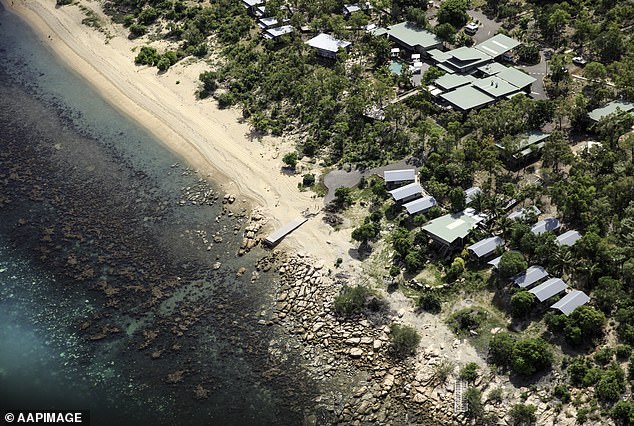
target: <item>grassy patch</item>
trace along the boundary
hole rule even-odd
[[[433,287],[440,286],[445,284],[442,273],[439,267],[433,263],[429,263],[414,277],[417,281],[423,284],[427,284]]]
[[[492,336],[491,330],[498,327],[504,329],[507,324],[503,316],[491,309],[481,306],[473,306],[458,311],[449,316],[447,322],[450,328],[459,336],[466,337],[479,353],[484,354],[488,350],[489,342]]]

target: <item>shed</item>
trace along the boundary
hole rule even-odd
[[[477,195],[482,193],[481,189],[478,187],[472,187],[465,190],[465,203],[468,204],[472,202],[476,197]]]
[[[568,288],[567,284],[559,278],[551,278],[546,281],[533,289],[529,290],[529,292],[535,295],[540,302],[544,301]]]
[[[460,87],[450,92],[441,95],[439,96],[460,110],[466,112],[489,104],[495,102],[494,98],[487,95],[481,91],[469,85]]]
[[[483,218],[466,211],[457,213],[444,215],[433,220],[421,228],[424,231],[433,239],[439,243],[449,247],[458,240],[461,240],[471,232]]]
[[[620,100],[616,100],[609,103],[605,106],[600,108],[595,109],[587,114],[593,121],[597,122],[606,117],[617,112],[626,113],[634,110],[634,103]]]
[[[590,300],[589,296],[582,291],[577,290],[573,290],[561,299],[557,302],[551,306],[551,308],[560,310],[563,314],[568,315],[573,312],[576,308],[585,304]]]
[[[557,244],[561,245],[570,246],[574,245],[582,236],[578,231],[574,230],[570,230],[558,236],[556,239]]]
[[[324,57],[335,59],[337,52],[341,49],[347,49],[351,44],[350,42],[342,40],[337,39],[329,34],[322,33],[305,42],[317,50],[317,54]]]
[[[415,169],[405,169],[403,170],[388,170],[384,171],[384,180],[387,186],[393,185],[391,186],[397,185],[408,182],[414,182],[416,179],[416,173]]]
[[[400,187],[389,192],[393,197],[396,202],[406,203],[407,202],[415,199],[421,196],[423,189],[418,182],[413,182],[413,183]]]
[[[419,213],[423,213],[428,210],[437,205],[437,202],[434,197],[430,196],[426,196],[404,204],[404,206],[407,210],[408,214],[413,215]]]
[[[526,288],[549,276],[545,269],[541,266],[537,265],[533,265],[528,268],[523,272],[514,277],[513,280],[514,283],[521,288]]]
[[[542,234],[542,233],[550,231],[556,231],[560,227],[560,223],[558,219],[554,218],[547,218],[538,222],[531,227],[531,231],[536,235]]]
[[[536,206],[532,205],[510,213],[507,217],[513,220],[525,220],[531,215],[537,216],[541,214],[541,212]]]
[[[429,50],[441,48],[442,44],[442,40],[433,33],[410,22],[402,22],[388,27],[387,31],[390,38],[402,47],[411,51],[415,51],[421,53],[425,53]]]
[[[503,34],[496,34],[496,35],[473,47],[491,57],[496,58],[513,49],[521,44],[520,42],[507,36]]]
[[[504,246],[505,242],[501,237],[497,236],[493,236],[477,242],[467,247],[467,250],[473,254],[479,259],[487,257],[494,253],[498,247]]]

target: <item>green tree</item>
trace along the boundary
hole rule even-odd
[[[351,189],[347,187],[339,187],[335,189],[335,197],[334,201],[335,205],[341,208],[345,208],[351,205],[353,201],[351,193]]]
[[[523,376],[529,376],[537,372],[542,371],[550,367],[553,355],[551,349],[543,339],[527,338],[517,342],[513,347],[511,365],[513,371]]]
[[[434,29],[434,33],[442,40],[449,43],[453,43],[457,32],[455,27],[449,23],[445,22],[437,25]]]
[[[441,3],[437,17],[440,24],[449,23],[455,28],[459,28],[465,25],[469,18],[466,12],[470,6],[469,0],[446,0]]]
[[[531,404],[516,404],[511,407],[509,413],[513,420],[513,425],[529,425],[533,424],[536,420],[535,414],[537,407]]]
[[[282,160],[285,165],[291,169],[295,169],[298,162],[298,156],[297,152],[292,152],[285,154],[282,159]]]
[[[372,296],[372,292],[367,287],[359,286],[354,287],[344,286],[341,290],[339,295],[334,299],[334,308],[337,313],[341,315],[351,315],[361,313],[364,309],[370,296]]]
[[[606,318],[604,314],[593,307],[586,305],[577,307],[569,316],[569,324],[579,328],[583,338],[590,339],[602,336],[604,327],[606,322]]]
[[[561,169],[561,167],[569,164],[573,161],[574,155],[567,140],[563,136],[560,132],[557,131],[552,133],[550,137],[545,144],[543,154],[543,158],[544,166],[551,167],[554,173],[558,176]]]
[[[453,212],[461,211],[465,209],[466,205],[465,193],[463,189],[459,187],[456,187],[451,189],[449,193],[449,199],[451,204],[451,208]]]
[[[380,226],[378,224],[371,222],[365,223],[358,227],[353,230],[351,236],[354,240],[360,242],[362,246],[367,244],[368,241],[376,238],[380,230]]]
[[[610,415],[617,425],[624,426],[629,426],[634,424],[634,402],[630,401],[618,401],[612,408]]]
[[[503,254],[498,265],[498,272],[501,279],[505,280],[510,278],[518,274],[528,268],[528,264],[521,253],[514,251],[508,251]]]
[[[400,358],[404,358],[414,354],[420,342],[420,337],[415,329],[406,325],[392,324],[390,327],[390,336],[391,346],[396,356]]]
[[[434,292],[427,292],[420,296],[418,306],[422,309],[428,312],[435,313],[439,313],[442,308],[442,302],[439,295]]]
[[[157,68],[162,72],[164,72],[168,70],[171,65],[169,58],[168,58],[164,56],[160,58],[157,64]]]
[[[482,398],[481,391],[474,387],[469,387],[465,393],[464,397],[467,402],[467,408],[469,415],[475,418],[480,418],[484,413],[484,406],[482,402]]]
[[[527,316],[531,311],[535,300],[535,296],[531,293],[525,290],[521,290],[523,291],[519,291],[512,296],[510,302],[512,315],[517,318],[523,318]]]
[[[509,366],[511,361],[514,346],[516,341],[509,333],[502,332],[494,335],[489,344],[489,357],[492,363],[501,367]]]

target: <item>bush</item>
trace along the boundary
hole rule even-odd
[[[428,312],[433,313],[437,313],[441,312],[442,307],[442,303],[440,297],[434,292],[426,292],[419,298],[419,302],[418,304],[420,308]]]
[[[472,382],[476,380],[478,375],[477,370],[480,368],[478,364],[474,362],[471,362],[467,364],[460,370],[459,377],[464,380],[470,382]]]
[[[218,74],[212,71],[208,71],[200,74],[199,79],[203,84],[204,90],[209,93],[213,93],[217,89],[218,83],[217,85]]]
[[[509,412],[509,413],[512,418],[515,425],[522,425],[531,424],[536,421],[535,411],[536,413],[536,406],[529,404],[514,404]]]
[[[168,70],[169,69],[171,65],[170,60],[166,57],[162,56],[157,63],[157,67],[160,71],[164,72]]]
[[[72,4],[73,0],[56,0],[56,4],[59,6],[62,6]]]
[[[511,366],[514,372],[524,376],[528,376],[540,371],[544,370],[550,367],[553,356],[550,347],[543,339],[528,338],[519,341],[514,344],[512,353]]]
[[[508,279],[518,274],[526,269],[528,265],[522,254],[518,252],[513,251],[509,251],[504,253],[501,258],[498,266],[498,270],[500,277],[504,280]]]
[[[302,186],[306,187],[310,187],[314,185],[315,183],[315,175],[313,174],[304,174],[302,178]]]
[[[282,159],[283,163],[288,167],[292,169],[295,169],[298,161],[298,156],[296,152],[292,152],[285,154]]]
[[[433,377],[440,383],[446,382],[447,378],[451,375],[455,368],[455,363],[447,359],[443,359],[433,367]]]
[[[608,364],[612,361],[614,354],[614,352],[612,348],[608,347],[604,347],[598,351],[594,354],[594,360],[597,364],[602,365],[604,366]]]
[[[489,358],[496,366],[509,366],[511,361],[515,339],[508,333],[499,333],[494,335],[489,344]]]
[[[584,379],[591,367],[589,361],[583,356],[577,356],[571,361],[566,370],[570,379],[572,384],[579,387],[583,385]]]
[[[629,426],[634,424],[634,402],[630,401],[620,401],[615,404],[610,413],[613,419],[617,425]]]
[[[335,204],[339,208],[345,208],[352,205],[353,201],[351,193],[351,189],[347,187],[339,187],[335,189],[335,199],[333,200]]]
[[[604,327],[606,322],[606,317],[602,312],[590,306],[585,305],[579,307],[574,310],[567,320],[568,324],[565,330],[565,338],[572,344],[579,344],[579,338],[589,340],[602,336]]]
[[[535,300],[535,296],[531,293],[525,290],[521,290],[516,293],[512,296],[510,300],[511,310],[512,315],[517,318],[525,318],[531,311]]]
[[[478,389],[473,387],[469,387],[465,393],[464,396],[467,402],[467,407],[468,412],[472,417],[479,418],[484,414],[484,407],[481,400],[481,391]]]
[[[422,268],[423,264],[420,254],[417,250],[411,250],[406,256],[404,260],[407,272],[410,273],[414,273],[418,271]]]
[[[621,344],[623,345],[618,345],[616,348],[616,355],[617,359],[621,360],[625,360],[629,358],[630,357],[632,353],[632,349],[630,345]]]
[[[559,399],[564,403],[568,403],[570,401],[571,397],[570,392],[567,385],[561,384],[556,386],[553,392],[553,395]]]
[[[457,335],[469,333],[468,332],[477,330],[487,317],[486,311],[472,308],[468,308],[457,312],[450,318],[450,326]]]
[[[488,399],[489,401],[497,403],[502,402],[504,393],[503,388],[499,387],[490,391],[488,395]]]
[[[390,327],[390,339],[392,348],[396,356],[402,358],[414,354],[420,342],[420,337],[415,329],[409,326],[396,324],[392,324]]]
[[[601,377],[595,387],[595,393],[598,399],[604,402],[611,403],[618,401],[621,395],[625,390],[625,377],[623,371],[618,364],[613,364],[610,368],[601,374]]]
[[[218,103],[220,109],[224,109],[229,107],[233,105],[235,103],[235,99],[234,95],[229,92],[225,93],[222,93],[217,97]]]
[[[341,315],[349,315],[361,313],[365,307],[368,299],[372,293],[367,287],[359,286],[354,287],[344,286],[341,290],[340,294],[335,298],[334,304],[334,308],[337,313]]]
[[[135,64],[140,65],[147,65],[152,66],[156,65],[159,61],[159,55],[156,49],[152,47],[148,46],[142,46],[139,52],[135,58]]]
[[[147,33],[147,27],[143,25],[137,24],[131,24],[129,28],[131,37],[129,38],[134,38],[139,37]]]

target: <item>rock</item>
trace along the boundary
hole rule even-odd
[[[216,262],[212,265],[212,269],[215,270],[216,270],[220,269],[221,265],[221,263],[220,262]]]
[[[373,349],[376,350],[380,349],[382,346],[382,341],[380,340],[374,340],[373,345]]]
[[[354,345],[359,345],[357,344],[361,343],[361,339],[356,337],[351,337],[353,338],[348,338],[346,341],[347,344]]]
[[[363,356],[364,352],[363,349],[362,349],[358,347],[354,347],[356,348],[351,348],[349,352],[350,356],[351,356],[354,358],[358,358],[362,356]]]
[[[240,267],[236,273],[236,277],[240,277],[241,276],[246,272],[246,268],[245,267],[241,267],[241,269]]]

